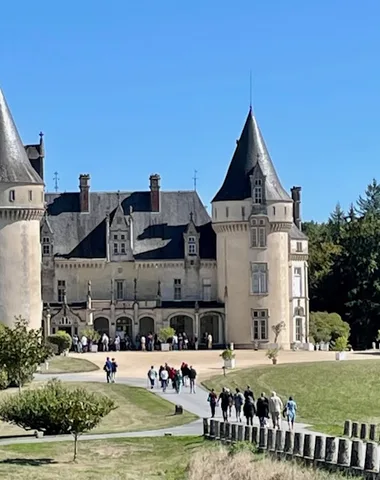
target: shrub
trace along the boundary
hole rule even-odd
[[[103,418],[116,408],[114,402],[109,398],[103,395],[89,392],[85,389],[81,388],[70,389],[63,385],[61,381],[53,379],[41,388],[22,391],[19,395],[10,395],[0,403],[0,420],[19,426],[27,430],[34,430],[41,431],[49,435],[70,434],[74,435],[74,461],[77,455],[77,443],[79,435],[96,427]]]
[[[86,336],[87,339],[93,343],[97,343],[100,340],[101,336],[97,331],[92,328],[87,328],[82,331],[82,335]]]
[[[225,349],[220,355],[223,359],[224,360],[228,361],[234,359],[236,355],[235,355],[234,351],[230,349]]]
[[[334,351],[343,352],[347,350],[348,346],[348,338],[344,336],[337,338],[335,342],[333,342],[333,349]]]
[[[160,329],[159,334],[159,340],[164,343],[166,343],[167,342],[169,338],[171,338],[175,335],[175,331],[174,328],[170,327],[164,327]]]
[[[66,350],[70,350],[72,344],[72,340],[70,335],[67,333],[63,331],[59,331],[55,334],[51,335],[48,337],[48,341],[52,344],[57,346],[59,355],[63,353]]]
[[[5,369],[1,370],[0,371],[0,390],[2,390],[6,389],[9,385],[8,373],[7,373]]]
[[[348,323],[343,321],[341,317],[337,313],[317,312],[310,312],[309,331],[310,336],[316,343],[334,341],[339,337],[349,337],[350,333],[350,327]]]
[[[274,348],[272,349],[268,349],[266,353],[266,355],[268,358],[268,359],[272,360],[277,358],[279,354],[280,350],[280,348]]]

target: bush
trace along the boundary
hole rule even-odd
[[[49,435],[68,434],[73,434],[75,442],[74,451],[74,461],[77,454],[77,443],[79,435],[84,432],[91,430],[99,424],[100,420],[116,408],[114,402],[109,398],[103,395],[89,392],[85,389],[81,388],[70,389],[63,385],[61,381],[53,379],[41,388],[26,390],[19,394],[9,396],[0,403],[0,420],[19,426],[27,430],[37,430]]]
[[[348,346],[348,338],[343,336],[338,338],[337,338],[335,342],[333,342],[333,349],[334,351],[343,352],[347,350]]]
[[[5,389],[9,386],[9,382],[8,375],[5,369],[4,370],[0,370],[0,390],[4,390]]]
[[[228,361],[234,359],[236,355],[235,354],[232,349],[225,349],[220,355],[223,359]]]
[[[350,327],[348,323],[343,321],[341,317],[337,313],[317,312],[310,312],[309,333],[315,343],[335,341],[339,337],[349,337],[350,333]]]
[[[170,327],[164,327],[160,329],[159,334],[159,340],[164,343],[166,343],[167,342],[169,338],[171,338],[175,335],[175,331],[174,328]]]
[[[70,335],[67,333],[63,331],[59,331],[55,334],[51,335],[48,337],[48,341],[52,344],[57,346],[59,355],[63,353],[66,350],[70,350],[72,344],[72,340]]]
[[[87,328],[82,331],[82,335],[86,336],[87,339],[93,343],[97,343],[100,340],[101,336],[97,331],[92,328]]]

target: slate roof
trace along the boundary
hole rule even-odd
[[[243,200],[251,196],[251,191],[250,176],[258,163],[263,174],[266,178],[265,186],[266,190],[266,200],[291,201],[290,196],[282,186],[276,172],[257,122],[250,109],[244,126],[226,175],[223,185],[215,196],[212,202],[223,201]]]
[[[38,184],[43,184],[42,180],[35,170],[33,169],[21,140],[3,93],[0,88],[0,182],[13,183]]]
[[[289,233],[290,238],[296,240],[307,240],[308,238],[294,223],[293,224]]]
[[[200,257],[204,259],[216,259],[216,239],[209,216],[197,193],[193,191],[161,192],[160,196],[161,208],[159,213],[151,212],[149,191],[137,192],[90,192],[90,213],[80,213],[79,193],[46,193],[45,198],[47,205],[48,221],[54,235],[54,249],[56,255],[68,258],[106,258],[106,216],[109,212],[111,223],[117,207],[119,194],[124,214],[128,215],[132,206],[133,230],[134,239],[133,252],[135,259],[153,260],[157,259],[184,259],[184,243],[183,234],[190,220],[190,213],[193,213],[193,219],[200,236]]]

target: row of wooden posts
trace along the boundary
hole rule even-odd
[[[356,475],[360,474],[370,478],[380,478],[379,469],[379,445],[374,442],[359,440],[353,440],[299,432],[287,431],[269,428],[260,428],[256,426],[246,426],[241,424],[227,423],[205,418],[203,424],[205,438],[228,444],[239,442],[252,442],[257,446],[260,452],[267,452],[280,458],[291,459],[301,459],[306,463],[323,468],[344,470]]]
[[[355,422],[350,421],[352,420],[345,420],[344,426],[343,435],[350,438],[355,438],[353,439],[359,438],[363,440],[378,441],[377,430],[377,424],[370,424]]]

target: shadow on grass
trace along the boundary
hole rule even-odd
[[[35,434],[21,434],[17,435],[17,434],[15,435],[0,435],[0,441],[3,440],[9,439],[13,439],[24,438],[22,439],[29,438],[35,438]]]
[[[14,458],[12,459],[8,459],[2,460],[1,459],[0,464],[12,465],[23,466],[35,466],[35,467],[54,464],[57,464],[58,462],[52,459],[48,458],[31,459],[23,458]]]

